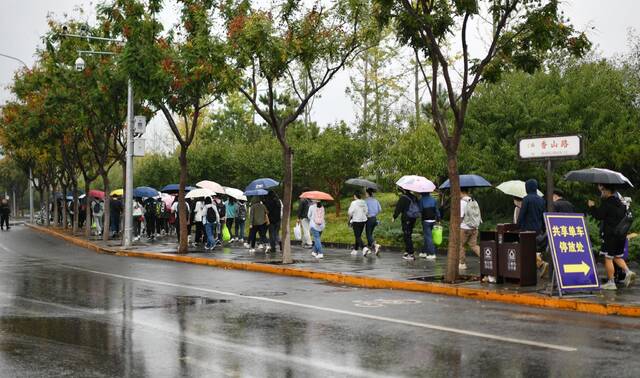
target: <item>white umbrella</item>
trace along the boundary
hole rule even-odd
[[[400,187],[407,190],[419,193],[428,193],[433,192],[436,188],[435,184],[426,178],[422,176],[412,175],[407,175],[400,178],[396,183]]]
[[[189,199],[192,198],[197,198],[210,197],[215,195],[216,193],[213,191],[209,189],[203,188],[197,188],[193,190],[186,194],[185,198]]]
[[[520,198],[524,198],[527,194],[526,189],[526,185],[524,181],[516,180],[510,180],[512,181],[503,182],[495,188],[508,195]],[[543,193],[539,190],[537,190],[538,196],[542,197]]]
[[[225,193],[229,196],[234,198],[237,200],[247,201],[247,198],[241,190],[235,188],[225,187],[224,186]]]
[[[196,185],[197,187],[202,188],[208,189],[218,194],[225,194],[225,191],[223,186],[215,182],[207,180],[199,181]]]

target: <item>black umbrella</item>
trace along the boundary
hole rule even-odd
[[[370,188],[375,190],[379,190],[379,186],[375,183],[365,179],[357,178],[351,178],[346,181],[346,184],[363,187],[366,188]]]
[[[627,185],[633,187],[633,185],[627,177],[618,172],[606,169],[598,168],[590,168],[579,170],[569,172],[563,177],[569,181],[576,181],[580,182],[601,184],[622,185]]]

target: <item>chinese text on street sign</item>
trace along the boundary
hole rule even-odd
[[[549,244],[555,268],[555,272],[558,282],[559,289],[564,291],[571,290],[595,290],[600,288],[595,263],[591,249],[588,232],[583,214],[545,213],[544,215]]]
[[[576,134],[571,136],[561,136],[545,137],[525,139],[521,139],[518,146],[519,156],[522,159],[540,159],[565,158],[578,157],[581,153],[581,138]]]

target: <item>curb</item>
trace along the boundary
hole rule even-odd
[[[632,317],[640,317],[640,306],[628,306],[617,304],[596,303],[577,299],[563,299],[537,294],[523,294],[499,292],[490,290],[467,288],[444,284],[408,281],[403,281],[330,272],[324,272],[292,267],[276,266],[262,263],[240,262],[206,258],[133,251],[102,247],[88,241],[65,234],[53,229],[25,223],[26,226],[37,231],[62,239],[73,244],[96,252],[121,256],[170,261],[209,266],[226,269],[241,270],[320,280],[338,284],[374,289],[402,290],[452,296],[470,299],[489,301],[537,307],[580,312],[601,315],[614,315]]]

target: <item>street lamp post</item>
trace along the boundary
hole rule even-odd
[[[34,221],[34,212],[33,189],[34,191],[33,184],[33,180],[32,169],[33,168],[29,167],[29,206],[30,210],[29,215],[29,221],[32,225]],[[25,62],[18,58],[4,54],[0,53],[0,56],[14,60],[22,64],[26,68],[28,69],[28,65]],[[15,210],[15,197],[14,199],[14,212]]]

